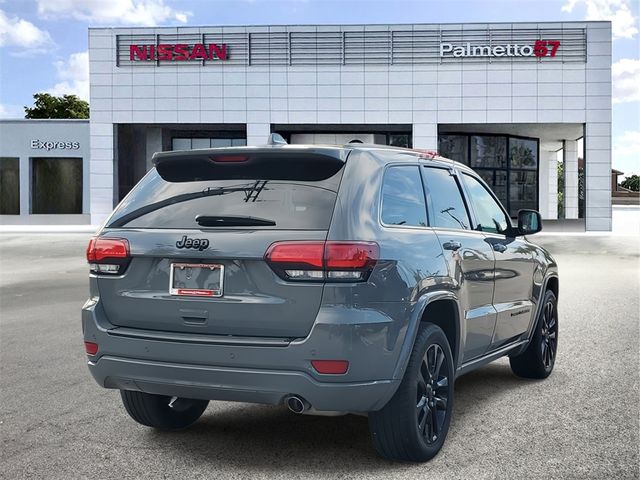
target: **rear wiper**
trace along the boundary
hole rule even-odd
[[[274,226],[277,224],[272,220],[248,216],[211,216],[199,215],[195,217],[195,220],[200,226],[211,227],[245,226]]]
[[[195,199],[212,196],[219,196],[235,192],[244,192],[248,189],[254,188],[254,184],[235,187],[229,187],[207,188],[201,191],[180,194],[157,202],[152,203],[136,209],[126,214],[112,222],[108,227],[122,227],[133,220],[147,214],[161,209],[168,206],[189,201]]]

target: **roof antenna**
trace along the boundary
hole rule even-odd
[[[276,133],[271,133],[268,140],[268,145],[287,145],[286,141],[280,134]]]

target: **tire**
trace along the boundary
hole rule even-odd
[[[436,325],[429,323],[422,323],[419,328],[416,340],[401,384],[392,398],[381,410],[369,413],[369,426],[374,447],[381,456],[391,460],[421,462],[428,461],[438,453],[444,443],[449,428],[453,406],[453,395],[454,373],[453,359],[448,341],[443,331]],[[437,367],[434,358],[441,362],[439,371],[434,371]]]
[[[205,410],[209,402],[204,400],[187,399],[151,394],[135,391],[120,390],[121,396],[125,408],[130,417],[140,424],[162,430],[176,430],[185,428],[197,421]]]
[[[547,290],[544,295],[542,306],[530,343],[524,352],[516,356],[510,357],[510,363],[513,373],[520,377],[538,379],[543,379],[548,377],[554,368],[557,350],[558,340],[558,321],[557,300],[555,295],[551,290]]]

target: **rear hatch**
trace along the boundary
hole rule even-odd
[[[155,154],[155,166],[118,206],[100,233],[100,239],[116,238],[125,240],[130,251],[125,272],[97,274],[98,291],[108,320],[116,326],[157,331],[241,336],[297,338],[308,335],[319,310],[323,288],[323,282],[288,282],[277,276],[264,259],[269,246],[278,241],[305,240],[325,241],[327,235],[348,150],[336,148],[302,148],[288,147],[221,149]]]

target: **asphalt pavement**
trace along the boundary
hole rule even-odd
[[[83,257],[89,234],[4,234],[0,236],[0,478],[136,478],[287,479],[304,478],[376,479],[501,478],[639,478],[640,412],[640,319],[640,236],[541,235],[532,238],[548,247],[558,261],[560,270],[560,320],[559,349],[555,371],[545,382],[515,378],[504,359],[460,378],[456,383],[454,416],[445,446],[436,458],[427,464],[398,464],[379,459],[371,446],[366,418],[357,416],[335,417],[297,416],[280,407],[212,401],[202,418],[191,429],[176,433],[160,433],[138,425],[126,415],[117,391],[99,389],[86,369],[79,313],[87,295],[87,266]]]

